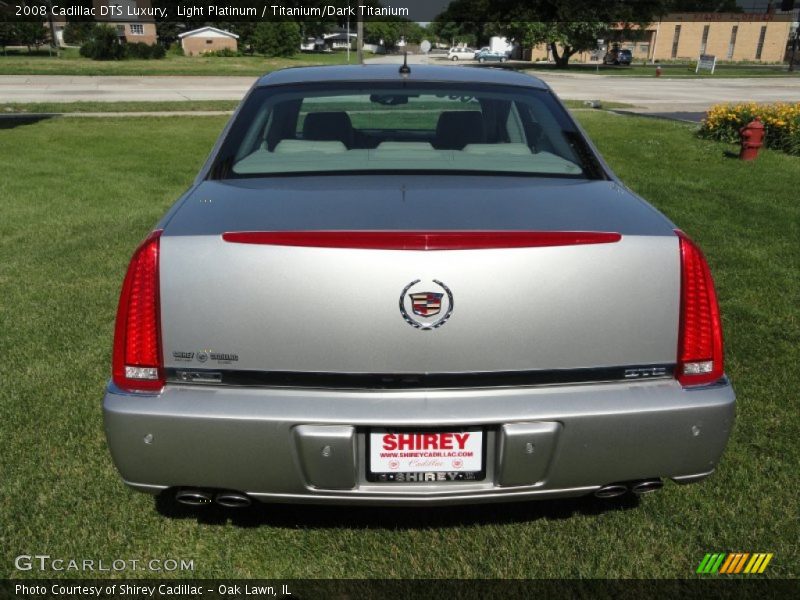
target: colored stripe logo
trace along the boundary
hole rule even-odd
[[[696,570],[697,574],[759,574],[764,572],[767,566],[773,557],[773,553],[707,553]]]

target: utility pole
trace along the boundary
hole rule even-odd
[[[357,60],[358,64],[363,64],[364,61],[363,50],[364,26],[362,14],[361,10],[362,6],[362,0],[358,0],[358,4],[357,27]]]
[[[48,11],[48,19],[50,31],[51,39],[50,48],[51,46],[51,52],[54,48],[58,54],[58,45],[54,21],[53,8],[52,0],[46,0]]]

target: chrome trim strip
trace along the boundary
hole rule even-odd
[[[633,382],[673,378],[675,365],[651,365],[623,366],[553,370],[447,373],[349,373],[227,370],[215,369],[207,379],[197,376],[203,373],[202,369],[169,368],[165,370],[168,383],[260,387],[340,389],[443,389],[509,387],[626,381]],[[654,372],[660,375],[631,379],[627,374],[633,369],[643,372]],[[187,370],[196,376],[189,381],[185,380]]]

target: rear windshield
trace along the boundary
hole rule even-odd
[[[268,87],[254,90],[238,114],[226,138],[210,175],[216,179],[301,174],[323,174],[382,171],[445,172],[475,172],[585,178],[601,178],[602,171],[569,117],[547,90],[479,85],[419,83],[400,81],[393,83],[334,83]]]

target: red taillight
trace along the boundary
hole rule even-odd
[[[681,299],[677,378],[683,386],[699,385],[713,382],[723,377],[723,346],[720,314],[712,276],[706,260],[701,251],[682,231],[675,231],[680,239],[681,271]]]
[[[151,233],[137,249],[131,259],[121,292],[116,321],[113,355],[113,381],[119,387],[128,390],[160,390],[164,385],[163,362],[161,346],[159,283],[159,241],[161,229]]]

